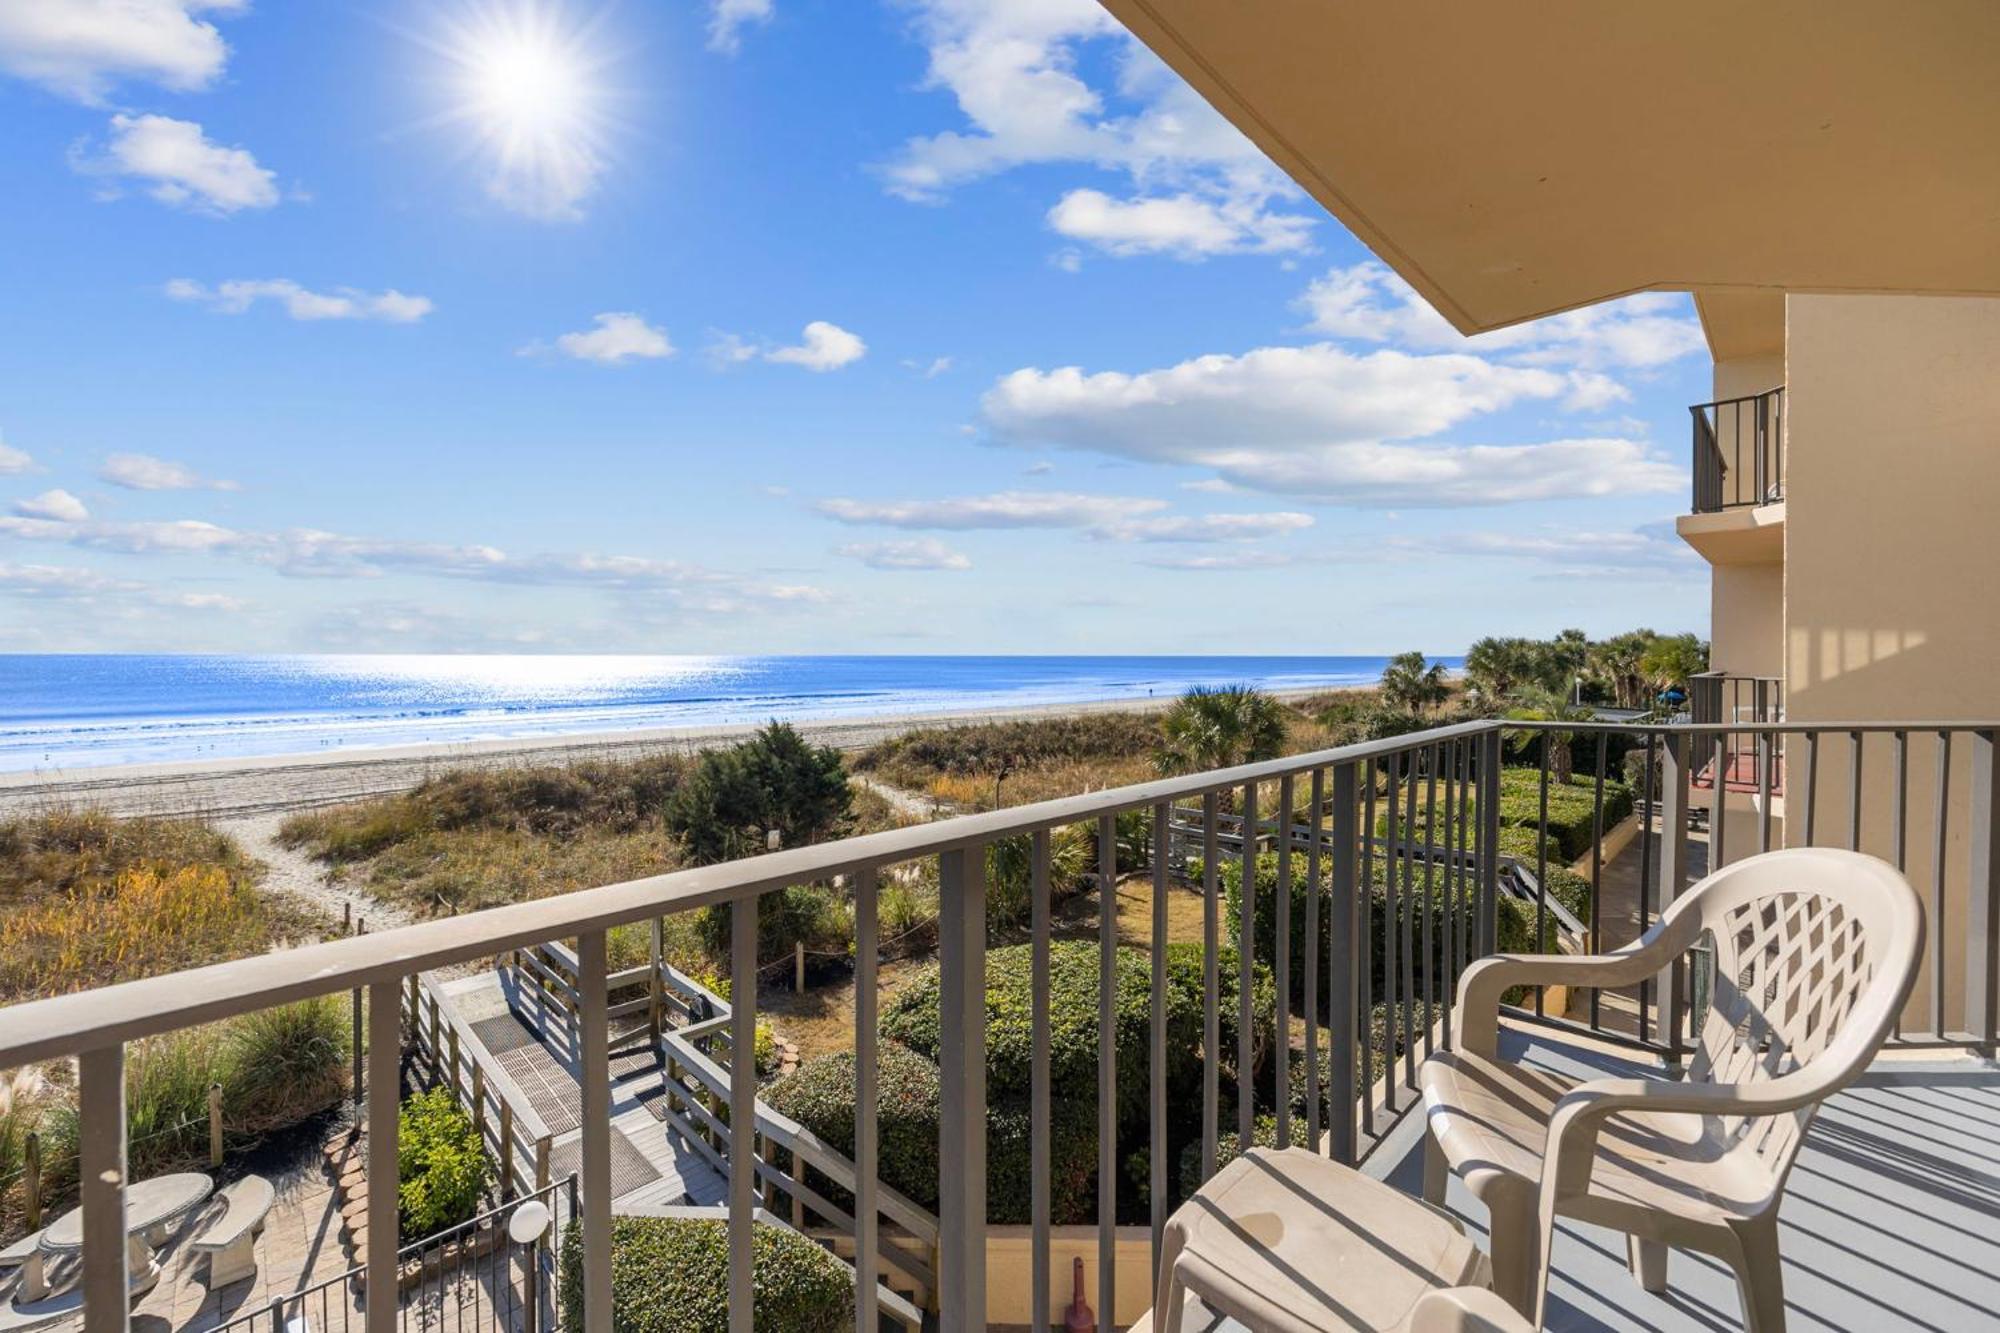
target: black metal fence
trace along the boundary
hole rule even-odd
[[[557,1327],[557,1276],[566,1223],[576,1214],[576,1179],[574,1175],[402,1248],[398,1252],[397,1328],[403,1333],[546,1333]],[[214,1333],[361,1333],[366,1323],[365,1267],[357,1267],[290,1294],[276,1297],[215,1327]],[[530,1204],[543,1210],[538,1231],[524,1243],[509,1234],[518,1213],[524,1222],[533,1215]]]
[[[1784,497],[1783,417],[1785,389],[1781,386],[1762,393],[1692,405],[1693,465],[1693,512],[1708,513],[1780,502]]]

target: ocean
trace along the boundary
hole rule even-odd
[[[1385,657],[788,656],[290,655],[0,655],[0,771],[322,753],[402,745],[555,736],[636,729],[931,713],[1169,696],[1196,685],[1247,683],[1277,690],[1367,684],[1379,678]]]

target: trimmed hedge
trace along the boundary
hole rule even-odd
[[[612,1326],[616,1333],[728,1333],[729,1241],[726,1220],[617,1217],[612,1222]],[[839,1333],[852,1328],[853,1279],[846,1266],[827,1250],[790,1228],[758,1223],[753,1230],[753,1323],[756,1328],[796,1333]],[[581,1225],[572,1222],[561,1245],[558,1297],[562,1333],[581,1333],[584,1323]]]
[[[877,1060],[878,1178],[919,1205],[934,1211],[939,1201],[938,1142],[940,1118],[940,1075],[938,1065],[895,1042],[879,1042]],[[855,1087],[856,1059],[852,1051],[811,1059],[764,1089],[759,1096],[770,1108],[802,1125],[851,1159],[854,1151],[856,1111]],[[839,1203],[845,1198],[828,1195]]]

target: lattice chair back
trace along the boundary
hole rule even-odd
[[[1750,858],[1710,875],[1675,903],[1668,916],[1693,913],[1713,951],[1712,1000],[1702,1021],[1688,1075],[1689,1080],[1741,1087],[1789,1078],[1825,1084],[1824,1090],[1796,1110],[1776,1115],[1723,1117],[1730,1152],[1753,1154],[1780,1186],[1819,1101],[1860,1075],[1886,1039],[1916,979],[1925,928],[1920,899],[1900,873],[1877,858],[1835,849],[1793,849]]]

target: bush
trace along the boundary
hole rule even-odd
[[[1089,1221],[1097,1215],[1095,1186],[1098,1029],[1098,951],[1091,941],[1056,941],[1051,945],[1050,1042],[1052,1216],[1060,1223]],[[1029,945],[995,949],[988,954],[986,1039],[989,1116],[989,1219],[1000,1224],[1028,1220],[1033,995]],[[1171,1143],[1198,1131],[1203,1063],[1202,952],[1198,942],[1168,945],[1167,999],[1168,1103],[1176,1119],[1168,1128]],[[1148,1135],[1150,955],[1142,949],[1120,949],[1116,969],[1117,1124],[1121,1143],[1142,1143]],[[935,1062],[939,1053],[939,973],[934,967],[910,982],[884,1010],[882,1035]],[[1223,990],[1233,997],[1219,1006],[1221,1079],[1233,1087],[1237,1044],[1234,950],[1224,949],[1217,960]],[[1269,970],[1260,965],[1253,974],[1253,1070],[1265,1069],[1273,1046],[1275,999]],[[1121,1214],[1133,1199],[1120,1198]]]
[[[884,1183],[928,1210],[937,1209],[939,1192],[940,1075],[937,1064],[892,1041],[878,1042],[877,1072],[878,1175]],[[809,1060],[759,1094],[769,1107],[794,1120],[851,1159],[854,1151],[856,1111],[855,1084],[856,1056],[850,1051]]]
[[[766,851],[768,832],[776,831],[784,848],[810,844],[842,829],[851,814],[852,796],[841,754],[831,747],[813,747],[790,725],[773,722],[748,742],[702,753],[692,773],[668,797],[664,814],[667,827],[683,839],[696,862],[706,864]]]
[[[612,1326],[619,1333],[728,1333],[729,1240],[726,1220],[701,1218],[618,1217],[612,1225]],[[853,1278],[844,1264],[821,1246],[790,1228],[758,1223],[753,1230],[753,1326],[785,1333],[835,1333],[852,1328]],[[580,1333],[583,1328],[582,1241],[579,1224],[572,1223],[560,1249],[559,1312],[563,1333]]]
[[[413,1096],[404,1103],[399,1114],[398,1163],[399,1228],[405,1241],[421,1239],[469,1220],[477,1214],[481,1198],[495,1174],[474,1125],[448,1089],[440,1088]]]
[[[344,997],[323,997],[242,1016],[220,1023],[180,1030],[128,1044],[125,1069],[130,1175],[135,1179],[205,1163],[209,1147],[209,1088],[221,1084],[224,1136],[239,1146],[304,1120],[333,1106],[345,1092],[350,1048]],[[43,1157],[48,1194],[59,1195],[71,1186],[79,1140],[78,1108],[72,1099],[42,1098]]]
[[[793,885],[761,894],[758,901],[758,932],[757,957],[761,966],[792,955],[796,945],[803,944],[810,955],[821,956],[808,962],[823,966],[834,959],[844,964],[851,953],[854,926],[847,906],[834,890],[816,885]],[[734,906],[723,904],[704,909],[699,916],[698,934],[710,958],[726,959],[730,956]]]
[[[987,846],[986,912],[989,929],[1002,929],[1028,921],[1032,911],[1032,840],[1028,835],[996,840]],[[1052,830],[1049,841],[1049,882],[1051,903],[1063,901],[1081,891],[1085,877],[1096,868],[1095,832],[1083,825],[1068,825]]]

